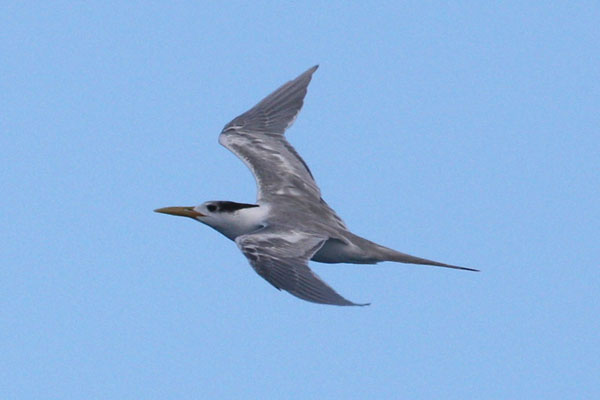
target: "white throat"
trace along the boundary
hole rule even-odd
[[[207,217],[201,217],[197,220],[210,226],[231,240],[235,240],[236,237],[253,232],[264,227],[268,211],[268,206],[263,205],[258,207],[245,208],[231,212],[222,212],[213,214]]]

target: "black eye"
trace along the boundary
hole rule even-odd
[[[208,206],[207,204],[207,210],[211,212],[213,212],[217,210],[217,207],[214,205],[213,204],[209,204]]]

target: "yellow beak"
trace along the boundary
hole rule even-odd
[[[160,208],[153,211],[160,213],[173,215],[178,216],[183,216],[193,218],[200,217],[204,217],[205,215],[194,210],[194,207],[166,207],[164,208]]]

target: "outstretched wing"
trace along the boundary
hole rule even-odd
[[[279,290],[283,289],[295,296],[308,301],[316,303],[345,306],[368,305],[354,303],[344,298],[314,273],[308,266],[308,261],[327,239],[295,231],[281,231],[270,228],[266,228],[255,233],[240,236],[235,239],[238,246],[248,259],[251,265],[258,274]]]
[[[319,66],[314,66],[293,80],[288,82],[272,93],[247,112],[237,117],[225,126],[219,137],[219,142],[240,158],[248,167],[256,178],[258,190],[258,202],[267,201],[278,195],[306,196],[315,201],[320,201],[320,191],[308,167],[292,146],[285,139],[284,132],[294,121],[301,109],[312,75]]]

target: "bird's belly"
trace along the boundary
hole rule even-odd
[[[376,263],[378,261],[369,257],[368,257],[356,246],[352,244],[348,244],[338,239],[328,239],[318,251],[313,256],[310,260],[323,263],[347,263],[370,264]]]

